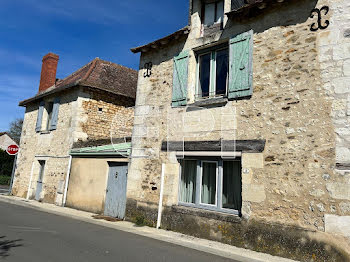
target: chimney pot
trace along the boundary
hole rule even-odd
[[[55,85],[56,79],[57,66],[59,58],[59,56],[53,53],[48,53],[43,57],[42,62],[42,66],[40,83],[39,88],[39,93],[42,92]]]

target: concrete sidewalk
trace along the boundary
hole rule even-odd
[[[272,256],[268,254],[261,253],[217,242],[193,237],[178,233],[144,226],[145,227],[140,227],[130,222],[123,221],[115,222],[111,222],[103,220],[97,220],[92,217],[95,214],[64,207],[59,207],[51,204],[41,203],[12,196],[0,195],[0,201],[31,208],[44,212],[67,217],[94,224],[136,234],[155,239],[205,252],[223,257],[245,262],[292,262],[293,260]]]

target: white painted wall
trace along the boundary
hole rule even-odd
[[[5,151],[6,151],[7,147],[11,145],[15,144],[17,145],[15,141],[13,141],[7,134],[3,134],[5,135],[0,136],[0,148]]]

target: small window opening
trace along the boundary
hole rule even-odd
[[[46,130],[49,130],[52,120],[52,116],[53,108],[54,103],[53,102],[49,102],[47,105],[46,109],[47,111],[47,121]]]
[[[204,9],[203,13],[204,17],[203,22],[204,25],[209,26],[214,24],[221,23],[223,22],[224,14],[224,1],[222,0],[220,1],[212,1],[209,3],[205,3],[204,5]]]
[[[198,72],[199,70],[198,78],[198,88],[196,96],[197,99],[202,98],[208,98],[221,96],[225,96],[227,93],[229,65],[229,51],[227,47],[207,52],[198,56]]]

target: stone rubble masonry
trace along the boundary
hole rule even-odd
[[[325,231],[325,214],[350,216],[350,210],[343,207],[350,204],[349,192],[345,189],[349,180],[350,172],[339,173],[335,168],[337,161],[341,159],[346,160],[350,155],[346,152],[349,148],[346,138],[350,122],[347,115],[349,102],[349,76],[345,76],[347,68],[349,38],[344,38],[343,31],[348,29],[349,14],[349,2],[344,0],[328,1],[318,1],[299,1],[285,2],[281,8],[261,11],[265,13],[248,19],[235,19],[224,24],[224,30],[206,37],[200,37],[199,1],[193,1],[192,28],[187,40],[171,43],[156,50],[141,54],[139,77],[133,134],[133,151],[128,180],[128,203],[132,203],[132,207],[128,208],[128,219],[134,219],[135,209],[155,208],[159,200],[161,164],[166,163],[163,205],[170,207],[178,206],[179,164],[174,153],[161,152],[161,143],[165,140],[184,140],[253,139],[266,139],[266,147],[262,154],[242,154],[243,203],[242,212],[245,218],[300,227],[308,230]],[[253,96],[249,99],[230,101],[220,107],[214,106],[201,110],[202,112],[171,107],[173,68],[173,57],[185,50],[190,50],[188,81],[188,105],[193,104],[195,95],[197,63],[194,48],[226,41],[233,35],[249,30],[254,30],[253,77]],[[310,26],[317,20],[309,17],[312,9],[316,7],[320,8],[325,5],[330,6],[330,13],[322,17],[332,23],[326,30],[310,31]],[[226,130],[226,122],[220,122],[222,110],[229,112],[234,112],[235,124]],[[149,62],[153,64],[151,77],[144,78],[143,65]],[[189,126],[183,126],[183,119],[193,119],[196,123],[188,121]],[[157,215],[149,212],[151,222]],[[194,218],[192,226],[199,228]]]
[[[89,98],[82,98],[82,111],[80,114],[81,119],[85,119],[81,123],[81,130],[86,134],[88,139],[93,140],[108,138],[114,138],[131,137],[134,115],[134,101],[133,99],[101,92],[94,92],[90,90],[86,90]]]
[[[73,141],[72,133],[75,127],[75,121],[78,121],[74,116],[77,109],[77,90],[74,91],[61,93],[60,98],[61,103],[59,109],[58,121],[56,130],[49,132],[37,133],[35,129],[37,118],[39,102],[28,104],[25,113],[17,165],[13,189],[12,193],[17,196],[25,198],[26,197],[31,174],[32,167],[33,165],[33,176],[30,191],[30,199],[35,196],[36,187],[39,174],[39,165],[38,160],[46,160],[45,171],[43,182],[42,200],[53,204],[56,200],[58,186],[65,178],[67,172],[69,152]],[[43,100],[47,101],[55,99],[53,97],[47,97]],[[44,112],[43,123],[47,120]]]
[[[43,182],[43,190],[41,196],[42,201],[51,203],[62,204],[62,188],[65,182],[65,178],[67,173],[70,150],[74,142],[99,139],[109,139],[111,136],[111,126],[113,129],[113,136],[123,137],[131,135],[133,114],[132,99],[128,99],[123,97],[101,91],[94,91],[85,87],[79,87],[65,91],[57,95],[61,98],[61,103],[59,109],[58,124],[56,130],[49,132],[36,133],[35,129],[37,118],[39,103],[32,103],[27,105],[24,121],[20,146],[20,151],[18,157],[18,166],[15,175],[13,190],[14,195],[26,198],[32,167],[33,165],[33,177],[30,192],[30,197],[34,199],[39,172],[39,165],[38,160],[46,160],[45,170]],[[44,101],[52,101],[54,96],[44,97]],[[48,119],[44,112],[43,119],[43,124]],[[103,111],[98,111],[100,107]]]

